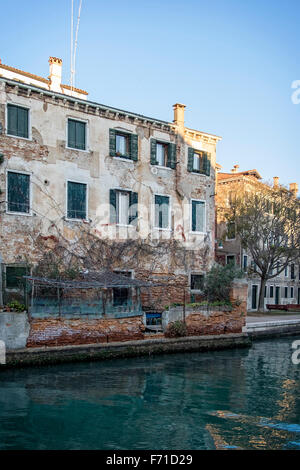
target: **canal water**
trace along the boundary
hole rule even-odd
[[[293,352],[292,343],[300,338],[290,338],[253,343],[253,348],[202,353],[192,353],[88,363],[65,364],[57,366],[0,371],[0,449],[151,449],[155,450],[228,449],[300,449],[300,365],[294,365],[291,358]]]

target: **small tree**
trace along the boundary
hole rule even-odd
[[[299,260],[300,250],[300,209],[299,200],[290,192],[283,188],[274,189],[265,184],[260,186],[253,192],[238,196],[231,203],[230,208],[225,215],[228,223],[235,222],[236,233],[240,239],[243,248],[249,251],[255,264],[255,270],[249,271],[260,277],[260,288],[258,309],[264,309],[264,293],[266,282],[281,273],[293,261]]]
[[[204,289],[204,294],[208,301],[208,302],[215,301],[220,301],[229,302],[229,292],[233,282],[234,278],[241,278],[244,274],[232,264],[224,265],[215,264],[207,274],[205,278]]]

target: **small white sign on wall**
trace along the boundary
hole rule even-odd
[[[6,346],[4,341],[0,340],[0,365],[5,365],[6,363]]]

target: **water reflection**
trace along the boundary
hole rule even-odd
[[[235,449],[266,449],[299,448],[300,410],[299,392],[300,386],[299,367],[291,363],[291,339],[256,342],[251,349],[161,356],[135,359],[53,366],[20,370],[0,371],[0,449]]]

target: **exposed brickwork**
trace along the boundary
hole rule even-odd
[[[121,341],[140,340],[144,338],[144,326],[142,321],[142,317],[135,317],[120,319],[109,319],[89,320],[79,319],[69,320],[51,319],[53,318],[34,320],[31,322],[29,335],[26,346],[30,348],[44,346],[57,346],[102,343],[117,341]]]

